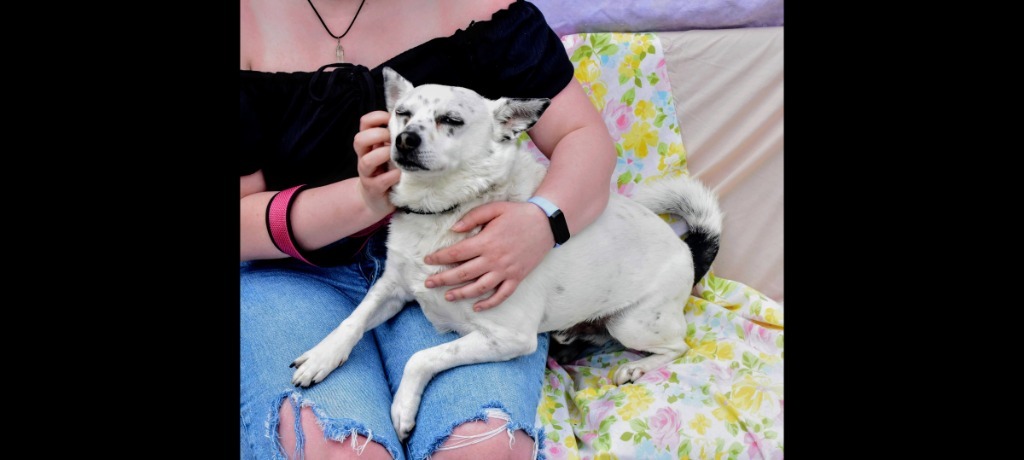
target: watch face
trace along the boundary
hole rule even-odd
[[[549,218],[552,230],[556,244],[563,244],[568,240],[570,236],[564,216],[560,210],[556,210]]]

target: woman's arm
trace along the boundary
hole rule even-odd
[[[446,293],[446,299],[453,300],[477,296],[497,288],[496,294],[475,304],[474,308],[478,311],[496,306],[509,297],[518,285],[541,261],[555,243],[545,213],[533,203],[496,202],[481,206],[470,211],[452,230],[467,231],[479,225],[486,225],[479,234],[426,257],[427,264],[460,264],[459,266],[427,278],[426,287],[457,285],[471,280],[475,281]],[[577,233],[594,221],[602,213],[608,202],[610,179],[615,167],[616,155],[613,142],[602,119],[574,78],[552,101],[540,120],[529,132],[536,145],[551,161],[547,175],[535,194],[546,198],[558,206],[565,216],[571,235]]]
[[[389,132],[380,126],[387,123],[389,114],[378,111],[366,115],[360,119],[360,132],[356,134],[353,145],[357,154],[359,176],[324,186],[304,190],[296,197],[291,210],[292,231],[300,247],[306,250],[317,249],[357,232],[381,220],[395,209],[387,197],[387,191],[398,181],[400,170],[386,170],[389,153]],[[261,171],[241,178],[240,260],[282,258],[287,256],[275,247],[266,229],[266,208],[274,192],[266,190]]]

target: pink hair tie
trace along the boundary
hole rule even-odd
[[[272,197],[268,204],[266,215],[266,225],[272,241],[278,250],[292,257],[311,265],[315,265],[306,258],[299,249],[292,230],[290,220],[290,210],[298,193],[307,188],[307,183],[280,191]]]

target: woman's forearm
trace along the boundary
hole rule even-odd
[[[290,212],[292,231],[301,250],[315,250],[364,229],[382,219],[386,215],[377,215],[366,207],[356,188],[358,178],[351,178],[333,184],[304,190],[296,197]],[[266,208],[275,191],[250,193],[240,199],[240,260],[283,258],[287,256],[275,248],[266,228]]]

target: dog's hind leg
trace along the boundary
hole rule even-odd
[[[394,397],[391,413],[393,423],[400,440],[406,440],[413,428],[423,391],[431,379],[440,372],[458,366],[487,362],[504,361],[535,352],[537,345],[537,335],[513,330],[503,329],[501,330],[473,331],[451,342],[419,351],[412,355],[405,367],[400,385]]]
[[[685,341],[686,321],[683,315],[683,307],[686,301],[687,292],[669,299],[663,298],[659,301],[646,303],[625,310],[613,316],[607,323],[609,333],[626,347],[651,353],[653,354],[641,359],[623,364],[615,373],[614,380],[618,385],[637,380],[646,373],[681,357],[689,348]]]
[[[400,285],[397,273],[386,271],[370,289],[364,299],[343,322],[318,344],[295,360],[290,367],[298,367],[293,375],[292,383],[297,386],[307,387],[321,381],[335,369],[345,362],[353,348],[366,331],[372,329],[397,314],[412,297]]]

